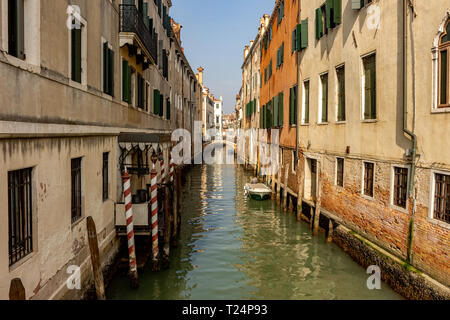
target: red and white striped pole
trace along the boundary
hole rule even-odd
[[[161,152],[160,170],[161,172],[161,183],[164,184],[166,183],[165,170],[165,165],[163,153]]]
[[[174,167],[175,165],[173,160],[171,156],[170,158],[169,169],[170,178],[170,182],[173,183],[174,181]]]
[[[151,231],[152,239],[152,248],[153,256],[152,254],[153,266],[153,270],[155,271],[159,270],[159,255],[158,232],[158,214],[157,185],[157,172],[155,166],[156,159],[153,163],[153,168],[151,171],[151,213],[152,233]]]
[[[138,279],[136,257],[135,248],[133,219],[131,191],[130,176],[125,168],[122,178],[123,180],[124,193],[126,222],[127,232],[128,250],[129,256],[130,274],[131,284],[135,289],[138,285],[137,280]]]

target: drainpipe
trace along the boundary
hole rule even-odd
[[[409,187],[407,193],[408,199],[410,198],[414,190],[415,164],[416,155],[417,149],[417,136],[411,131],[407,129],[407,45],[408,41],[407,30],[407,24],[408,14],[407,16],[408,2],[410,0],[403,0],[403,68],[403,132],[409,136],[412,140],[413,145],[412,150],[411,171],[409,183]],[[411,262],[412,240],[413,236],[414,220],[414,216],[415,206],[414,204],[412,215],[409,222],[408,236],[407,251],[407,262],[410,263]]]

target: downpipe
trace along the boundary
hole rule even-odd
[[[407,193],[407,197],[408,199],[412,198],[413,205],[412,210],[412,214],[409,223],[407,243],[407,262],[411,264],[412,247],[414,227],[414,217],[416,208],[415,199],[414,189],[415,171],[416,167],[415,163],[417,151],[417,136],[411,131],[407,127],[407,55],[407,45],[408,41],[407,30],[408,21],[407,23],[408,15],[407,11],[409,4],[409,0],[403,0],[403,62],[403,132],[411,138],[413,146],[412,149],[411,172],[409,181],[409,185]]]

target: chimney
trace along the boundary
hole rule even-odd
[[[249,52],[249,47],[247,44],[244,49],[244,60],[246,58]]]
[[[198,70],[197,79],[201,87],[202,85],[203,87],[203,73],[204,69],[201,67],[200,67],[196,70]]]

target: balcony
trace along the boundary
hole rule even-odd
[[[138,63],[143,63],[146,69],[150,63],[157,64],[157,39],[149,23],[146,24],[143,17],[139,13],[135,5],[125,4],[120,4],[120,24],[119,28],[120,36],[120,47],[127,45],[129,46],[130,54],[135,55]]]

